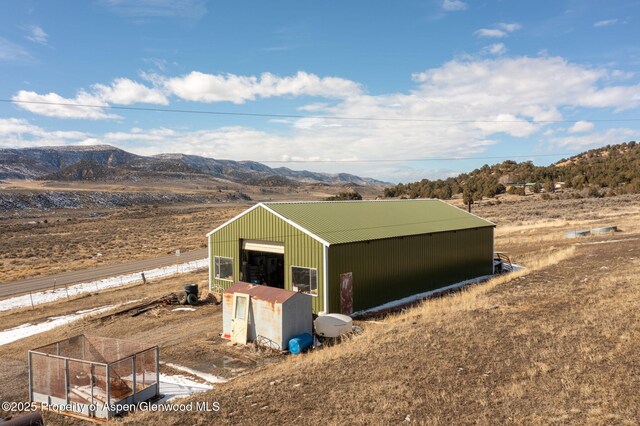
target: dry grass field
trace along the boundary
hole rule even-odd
[[[247,349],[229,346],[220,339],[220,305],[203,305],[195,312],[176,312],[161,307],[138,317],[106,321],[89,319],[0,347],[3,368],[0,377],[0,400],[23,401],[26,397],[26,349],[82,332],[104,336],[118,336],[160,344],[162,360],[221,375],[227,374],[215,366],[227,355],[248,373],[190,399],[194,401],[219,401],[221,409],[218,413],[191,412],[175,414],[141,412],[117,420],[125,424],[289,424],[394,424],[407,421],[423,424],[637,424],[640,414],[640,350],[640,291],[637,278],[640,272],[640,196],[602,199],[550,201],[510,201],[474,206],[473,212],[497,223],[495,250],[505,251],[527,268],[439,299],[432,299],[404,312],[360,323],[364,332],[337,345],[316,350],[301,356],[266,358]],[[4,330],[28,321],[34,323],[48,317],[146,296],[153,297],[178,290],[184,282],[197,281],[204,285],[205,273],[200,273],[63,301],[0,315]],[[576,239],[564,239],[564,231],[616,224],[620,233]],[[208,226],[210,207],[186,212],[176,208],[175,213],[201,219],[181,223],[185,227]],[[54,414],[47,414],[48,424],[82,424]],[[122,222],[111,222],[125,227],[127,213],[113,211],[123,215]],[[219,219],[234,214],[220,209]],[[175,222],[176,235],[187,235]],[[138,223],[154,223],[152,215]]]
[[[227,220],[259,201],[298,200],[320,200],[348,188],[340,186],[312,185],[290,188],[261,188],[229,183],[224,191],[242,191],[250,195],[253,201],[240,201],[205,204],[167,204],[134,206],[125,208],[37,210],[3,211],[0,207],[0,233],[2,240],[0,247],[0,283],[31,277],[149,258],[172,253],[177,249],[185,251],[206,246],[205,234]],[[209,195],[218,193],[215,188],[186,180],[182,187],[173,182],[172,186],[164,187],[159,184],[131,186],[77,182],[21,181],[12,181],[0,187],[0,191],[15,193],[48,190],[98,193],[102,191],[135,193],[139,192],[201,194]],[[365,196],[374,197],[380,190],[376,187],[358,187]]]
[[[63,210],[52,212],[41,212],[15,219],[0,220],[0,231],[3,240],[0,246],[0,283],[18,279],[88,268],[101,265],[114,264],[172,253],[177,249],[184,251],[206,247],[206,233],[245,209],[246,205],[226,205],[214,205],[178,207],[174,206],[150,206],[94,211]]]

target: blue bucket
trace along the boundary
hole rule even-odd
[[[296,355],[308,349],[312,346],[313,342],[313,337],[307,333],[303,334],[295,337],[289,340],[289,353]]]

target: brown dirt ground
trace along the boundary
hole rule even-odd
[[[251,346],[245,347],[232,346],[218,335],[222,332],[222,305],[210,303],[195,307],[196,311],[174,311],[175,305],[161,306],[135,317],[124,315],[111,318],[103,314],[87,318],[44,333],[29,337],[0,347],[0,357],[3,367],[0,371],[0,401],[28,401],[27,350],[82,333],[99,336],[119,338],[159,345],[161,362],[177,364],[218,376],[230,378],[243,374],[264,364],[278,361],[282,356],[262,350],[256,351]],[[120,304],[129,301],[142,299],[151,300],[182,289],[183,284],[198,282],[203,296],[207,293],[206,272],[199,272],[132,286],[126,288],[79,296],[71,299],[8,312],[0,313],[0,322],[4,330],[29,322],[35,324],[45,321],[49,317],[69,314],[93,307]],[[47,424],[85,424],[84,421],[67,419],[56,414],[47,413]],[[189,375],[172,369],[166,366],[160,366],[163,373]],[[0,419],[8,414],[0,409]]]

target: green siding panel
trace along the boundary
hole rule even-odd
[[[394,300],[447,286],[458,282],[492,273],[493,245],[493,227],[472,229],[336,245],[329,246],[329,312],[340,312],[340,291],[339,274],[347,272],[353,272],[353,310],[357,311],[374,307]]]
[[[323,311],[324,271],[323,265],[324,247],[321,243],[289,224],[272,213],[261,207],[258,207],[236,219],[209,236],[210,263],[210,282],[213,290],[222,291],[238,281],[240,277],[240,262],[241,240],[245,239],[269,241],[283,243],[285,248],[285,288],[291,291],[291,266],[297,266],[313,268],[317,268],[318,284],[318,295],[313,297],[313,310],[317,313]],[[228,257],[234,259],[234,282],[214,279],[214,256]]]

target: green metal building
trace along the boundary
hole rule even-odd
[[[239,281],[261,284],[311,294],[314,313],[350,313],[374,307],[409,296],[433,290],[493,272],[493,236],[494,224],[440,200],[420,200],[311,202],[287,202],[259,203],[207,234],[209,245],[210,273],[210,289],[220,292]]]

